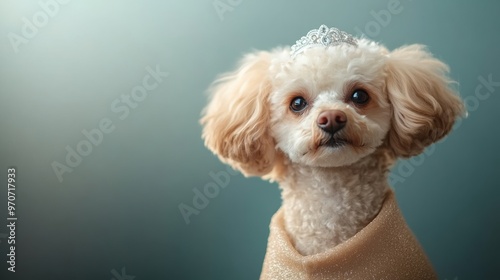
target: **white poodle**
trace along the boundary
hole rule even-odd
[[[221,159],[247,176],[257,176],[278,182],[282,192],[284,227],[296,250],[303,256],[318,254],[346,241],[370,223],[379,212],[390,189],[388,182],[389,169],[398,158],[407,158],[421,153],[425,147],[444,137],[451,129],[455,121],[464,111],[463,104],[458,96],[449,86],[452,81],[447,77],[448,67],[434,57],[421,45],[405,46],[392,51],[377,43],[366,39],[358,39],[340,30],[322,25],[319,29],[312,30],[293,46],[251,53],[244,57],[237,70],[223,75],[212,87],[210,101],[202,115],[203,135],[206,146]]]

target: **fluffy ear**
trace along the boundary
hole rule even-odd
[[[269,134],[270,107],[268,99],[272,89],[269,74],[269,68],[272,55],[267,52],[260,52],[247,55],[240,61],[240,66],[236,71],[225,74],[214,83],[211,89],[211,95],[209,103],[202,113],[201,123],[204,127],[202,136],[205,141],[205,145],[223,161],[238,169],[245,175],[263,176],[272,171],[276,155],[274,139]]]
[[[444,137],[451,129],[457,117],[464,113],[464,107],[460,97],[448,87],[452,82],[447,76],[448,68],[444,63],[436,59],[421,45],[410,45],[395,50],[388,55],[386,88],[392,105],[393,113],[391,128],[387,139],[389,147],[393,149],[396,156],[403,157],[410,157],[421,153],[425,147]]]

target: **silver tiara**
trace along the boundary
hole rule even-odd
[[[316,46],[326,46],[324,47],[339,45],[345,43],[355,46],[357,46],[357,40],[351,35],[347,33],[336,28],[329,28],[325,25],[321,25],[318,29],[314,29],[308,32],[306,36],[304,36],[294,44],[291,48],[291,55],[293,59],[295,56],[307,49]]]

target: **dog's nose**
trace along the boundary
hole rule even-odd
[[[317,125],[324,131],[332,135],[343,128],[345,125],[347,121],[347,117],[345,113],[339,110],[330,110],[320,113],[317,119]]]

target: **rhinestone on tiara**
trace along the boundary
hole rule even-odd
[[[305,50],[312,47],[317,46],[326,46],[324,47],[339,45],[344,43],[352,45],[357,47],[357,40],[351,35],[347,33],[336,28],[329,28],[325,25],[321,25],[318,29],[314,29],[308,32],[306,36],[304,36],[294,44],[291,48],[291,54],[292,58],[294,58]]]

